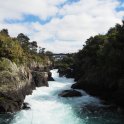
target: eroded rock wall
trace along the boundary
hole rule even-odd
[[[25,96],[31,94],[33,90],[37,87],[44,86],[48,86],[48,81],[47,83],[48,76],[48,72],[44,72],[43,68],[43,66],[41,70],[39,66],[39,70],[36,69],[36,67],[34,67],[34,70],[29,69],[27,66],[22,66],[24,65],[18,66],[14,63],[7,59],[3,58],[2,60],[1,58],[1,63],[5,63],[2,65],[0,67],[0,113],[13,112],[19,111],[21,108],[25,98]],[[4,67],[3,65],[5,64],[6,66]]]

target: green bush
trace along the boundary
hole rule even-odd
[[[5,35],[2,35],[0,32],[0,57],[4,57],[10,59],[10,60],[15,62],[18,63],[22,63],[24,59],[25,56],[23,50],[20,45],[18,41],[15,39]]]

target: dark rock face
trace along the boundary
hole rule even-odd
[[[15,91],[13,91],[1,93],[0,91],[0,99],[1,97],[0,104],[0,113],[13,112],[19,111],[21,108],[21,106],[24,100],[26,94],[25,93],[27,92],[24,92],[20,90],[20,91],[13,92]]]
[[[48,72],[48,81],[55,81],[52,76],[52,73],[50,72]]]
[[[43,69],[39,70],[32,70],[32,71],[27,67],[22,66],[18,67],[17,66],[16,64],[11,62],[10,60],[6,59],[4,60],[8,63],[6,69],[2,70],[0,70],[0,113],[15,112],[16,112],[22,109],[22,104],[25,109],[26,107],[25,103],[24,105],[23,103],[26,95],[28,95],[32,93],[32,89],[33,91],[36,87],[43,86],[48,86],[47,80],[48,78],[48,73],[43,71]]]
[[[22,108],[22,109],[27,110],[31,109],[30,108],[30,107],[29,103],[23,103]]]
[[[63,68],[59,67],[58,72],[60,77],[64,76],[68,78],[73,78],[74,77],[74,73],[72,68]]]
[[[63,92],[59,94],[59,96],[64,97],[79,97],[83,95],[78,91],[74,90],[63,90],[65,91],[61,91]]]
[[[47,86],[48,86],[48,80],[47,82],[48,77],[47,72],[46,72],[32,71],[33,80],[35,84],[36,87]]]
[[[16,112],[20,110],[23,103],[26,95],[28,95],[32,93],[32,88],[30,85],[29,87],[25,86],[24,88],[20,89],[15,91],[15,90],[12,91],[0,92],[0,113],[12,112]]]
[[[82,86],[78,83],[74,83],[76,84],[72,84],[71,88],[74,89],[82,89]]]

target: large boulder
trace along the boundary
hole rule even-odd
[[[48,73],[47,72],[33,71],[32,72],[33,80],[35,84],[36,87],[47,86],[48,86]]]
[[[22,109],[25,110],[29,110],[31,108],[29,104],[30,103],[24,102],[22,106]]]
[[[62,91],[59,95],[59,96],[64,97],[79,97],[83,95],[78,91],[74,90],[66,90]]]
[[[67,67],[58,67],[58,72],[60,77],[64,76],[68,78],[73,78],[74,76],[74,72],[73,68]]]
[[[48,72],[48,81],[55,81],[53,77],[52,78],[52,73],[50,72]]]
[[[83,88],[80,83],[75,83],[73,84],[72,84],[71,88],[74,89],[83,89]]]

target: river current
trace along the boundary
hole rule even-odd
[[[80,91],[84,95],[81,97],[67,98],[63,98],[57,95],[62,91],[70,88],[74,81],[73,79],[68,79],[64,77],[59,77],[57,70],[51,70],[52,74],[55,81],[49,81],[49,87],[44,87],[36,88],[36,90],[34,90],[32,95],[28,95],[24,101],[29,103],[31,108],[30,110],[23,110],[17,113],[13,114],[4,115],[0,115],[0,124],[124,124],[124,120],[123,115],[113,111],[106,110],[100,109],[105,107],[99,99],[91,96],[84,92],[85,91]]]

